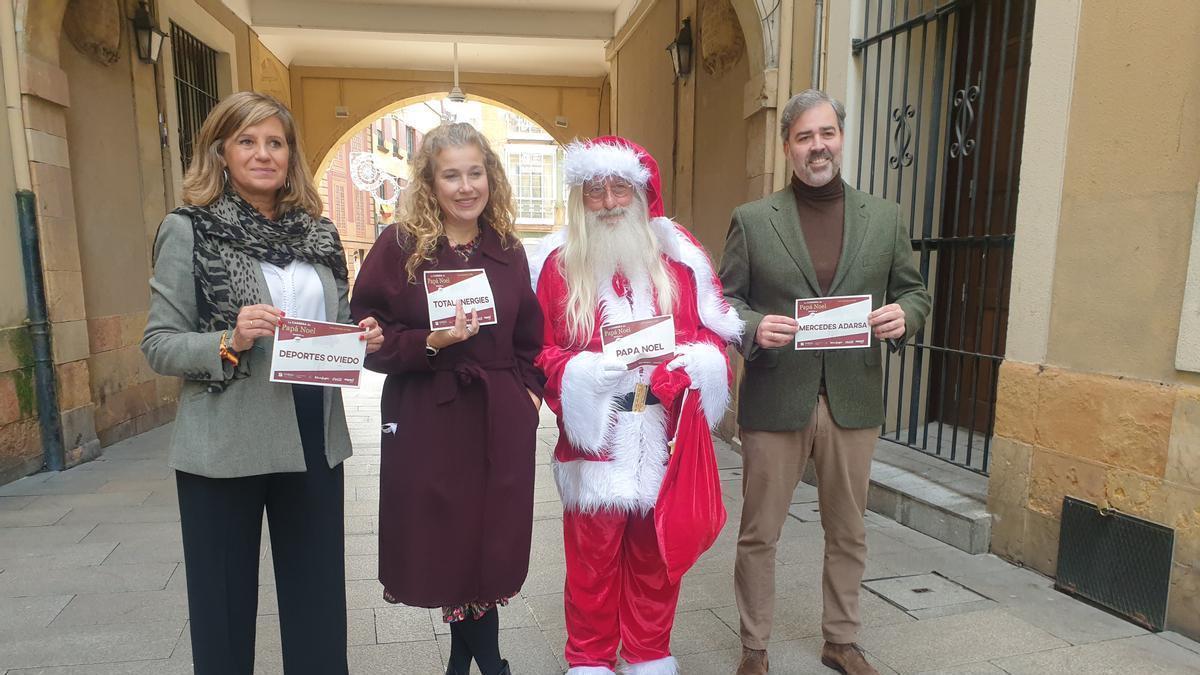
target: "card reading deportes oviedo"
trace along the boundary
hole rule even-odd
[[[324,386],[355,388],[359,386],[365,357],[366,342],[360,339],[364,331],[359,326],[284,317],[276,328],[270,375],[270,382],[310,384]]]

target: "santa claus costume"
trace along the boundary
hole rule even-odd
[[[543,350],[536,361],[548,378],[544,399],[558,417],[559,437],[553,460],[554,475],[564,505],[566,649],[569,675],[603,675],[615,672],[618,648],[633,675],[673,675],[679,670],[668,646],[679,592],[678,572],[669,575],[656,534],[654,510],[670,454],[668,445],[681,413],[680,387],[663,384],[681,382],[700,397],[700,405],[686,407],[706,417],[710,427],[720,421],[729,403],[730,371],[724,345],[738,341],[743,322],[725,302],[709,256],[687,230],[663,216],[658,165],[646,151],[628,140],[611,136],[569,146],[565,163],[566,180],[576,192],[585,183],[623,178],[641,196],[629,208],[646,208],[646,217],[635,220],[649,231],[673,290],[672,307],[660,307],[655,287],[647,274],[587,265],[569,271],[565,260],[572,241],[590,237],[576,210],[566,227],[546,238],[531,259],[531,275],[546,319]],[[600,326],[666,314],[673,314],[677,355],[671,363],[615,373],[612,359],[602,355]],[[566,305],[573,285],[584,275],[594,275],[596,301],[590,338],[572,334]],[[643,410],[634,393],[639,384],[649,388]]]

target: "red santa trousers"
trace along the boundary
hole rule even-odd
[[[669,582],[665,563],[659,553],[653,513],[642,514],[610,510],[591,513],[581,513],[567,510],[563,517],[566,567],[565,614],[568,637],[564,654],[570,667],[590,666],[614,669],[619,641],[622,647],[621,656],[631,665],[667,658],[670,654],[669,646],[680,586]]]

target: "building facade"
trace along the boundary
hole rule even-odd
[[[332,152],[325,173],[318,177],[318,185],[324,204],[324,215],[336,224],[345,250],[351,286],[364,259],[378,236],[394,219],[401,195],[411,179],[411,164],[424,134],[405,122],[399,114],[390,113],[373,121]],[[352,158],[369,153],[374,164],[389,177],[373,191],[364,190],[356,185],[351,176]]]
[[[1174,539],[1163,582],[1169,589],[1166,626],[1200,637],[1200,134],[1200,5],[1189,0],[1143,3],[1085,0],[627,0],[605,41],[606,76],[463,72],[460,81],[468,96],[514,109],[538,127],[501,115],[480,122],[503,151],[525,229],[561,222],[561,182],[549,160],[561,144],[614,131],[649,148],[662,165],[665,209],[720,257],[732,207],[785,187],[790,174],[777,132],[780,107],[794,92],[817,85],[848,104],[844,176],[853,186],[897,203],[910,224],[913,252],[936,302],[930,326],[887,362],[888,422],[880,434],[898,448],[943,458],[953,469],[987,477],[992,552],[1050,575],[1059,574],[1059,549],[1079,535],[1063,519],[1064,497],[1166,528]],[[179,384],[151,373],[137,349],[148,305],[152,242],[162,215],[176,205],[190,138],[207,104],[235,90],[254,88],[288,101],[296,112],[307,159],[318,175],[347,162],[355,144],[403,163],[411,156],[406,129],[374,126],[386,113],[449,90],[448,71],[300,64],[275,58],[233,0],[158,0],[148,4],[159,29],[172,36],[157,64],[137,57],[130,22],[138,1],[0,0],[0,62],[8,114],[1,122],[0,203],[0,246],[0,480],[87,460],[106,445],[170,421]],[[353,257],[373,240],[371,202],[338,179],[328,179],[322,193]],[[689,44],[691,58],[676,72],[665,48]],[[576,30],[575,14],[550,17],[562,31]]]

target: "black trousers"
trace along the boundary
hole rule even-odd
[[[325,454],[321,387],[293,385],[293,393],[307,470],[302,473],[281,473],[219,480],[176,471],[185,563],[194,670],[197,675],[249,675],[253,674],[263,509],[267,512],[277,590],[284,670],[289,675],[336,675],[348,673],[344,552],[344,478],[341,464],[330,470]]]

